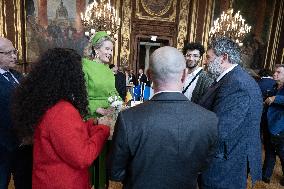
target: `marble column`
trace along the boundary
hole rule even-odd
[[[150,52],[151,45],[147,45],[146,43],[145,47],[146,51],[145,60],[145,66],[144,73],[146,73],[146,69],[147,70],[149,66],[149,62]]]
[[[47,0],[38,0],[38,22],[41,26],[46,27],[48,26],[47,8]]]

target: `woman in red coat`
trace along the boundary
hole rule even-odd
[[[13,113],[15,128],[23,145],[29,142],[33,137],[33,168],[32,183],[33,189],[90,189],[88,168],[99,154],[103,146],[109,135],[109,127],[102,125],[98,125],[94,124],[94,120],[83,121],[83,117],[87,114],[87,106],[88,104],[81,62],[81,58],[74,50],[68,49],[51,49],[46,52],[28,75],[23,81],[14,96]]]

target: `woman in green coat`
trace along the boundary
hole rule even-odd
[[[91,40],[94,60],[84,58],[82,62],[83,64],[83,71],[84,71],[89,103],[89,113],[88,118],[92,117],[96,118],[107,115],[107,114],[111,114],[113,110],[110,106],[108,101],[108,97],[113,96],[119,96],[116,90],[115,85],[115,78],[112,71],[109,68],[109,63],[111,62],[113,54],[113,43],[110,37],[107,33],[103,31],[98,31],[95,35]],[[96,189],[105,188],[106,180],[106,169],[105,165],[106,147],[104,149],[99,157],[99,160],[95,164],[95,171],[91,171],[94,173],[92,177]]]

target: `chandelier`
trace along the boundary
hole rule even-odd
[[[232,39],[233,40],[241,46],[242,46],[242,42],[246,34],[250,32],[251,28],[252,27],[246,24],[245,23],[245,19],[240,15],[240,11],[238,11],[233,17],[233,9],[231,8],[225,12],[223,11],[220,18],[217,18],[214,22],[214,26],[212,26],[210,30],[209,35],[210,38],[214,38],[222,36],[226,36]]]
[[[85,33],[86,35],[93,34],[97,31],[106,31],[110,36],[115,37],[116,33],[120,26],[120,18],[118,17],[118,13],[115,9],[115,8],[111,6],[110,2],[109,0],[107,4],[104,4],[105,0],[100,0],[100,3],[95,0],[94,2],[87,6],[85,13],[81,13],[81,21],[84,27],[86,32]]]

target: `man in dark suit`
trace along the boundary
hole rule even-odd
[[[208,90],[198,103],[209,110],[214,111],[219,119],[218,129],[219,135],[218,147],[213,162],[207,170],[202,173],[201,189],[246,189],[247,174],[249,171],[254,184],[256,180],[261,180],[261,151],[260,132],[259,128],[262,110],[262,99],[260,90],[256,82],[238,65],[240,61],[240,50],[238,45],[231,40],[225,37],[221,37],[212,41],[208,48],[206,64],[208,64],[208,71],[216,78],[216,82]]]
[[[32,155],[32,147],[24,145],[18,142],[14,132],[12,130],[12,122],[10,112],[11,99],[12,93],[19,83],[20,75],[19,73],[11,69],[15,64],[17,60],[17,51],[14,47],[11,41],[5,38],[0,37],[0,189],[7,189],[11,174],[12,172],[16,189],[27,189],[31,188]]]
[[[209,86],[213,83],[213,79],[210,77],[208,75],[202,68],[203,67],[199,67],[200,60],[205,51],[203,46],[199,43],[188,43],[184,46],[183,51],[183,53],[185,57],[186,61],[186,66],[188,70],[188,73],[186,77],[185,84],[183,88],[183,93],[187,98],[193,102],[197,103],[202,95],[206,92]]]
[[[284,83],[284,65],[279,65],[275,70],[274,77],[277,83],[277,88],[275,89],[275,93],[271,95],[265,99],[265,104],[268,105],[267,115],[267,119],[269,134],[269,145],[267,149],[266,147],[265,159],[263,167],[263,181],[268,182],[270,181],[270,178],[273,172],[274,167],[276,159],[276,155],[278,155],[280,159],[282,167],[282,171],[283,173],[284,159],[284,113],[283,115],[284,109],[284,87],[283,89]],[[283,175],[279,183],[284,187],[284,178]]]
[[[198,174],[206,168],[212,157],[212,152],[215,151],[217,135],[217,119],[215,114],[191,102],[181,93],[186,73],[186,69],[185,60],[182,54],[176,48],[165,46],[154,51],[150,58],[149,68],[147,72],[148,77],[153,81],[154,95],[152,99],[120,113],[117,120],[114,133],[112,150],[110,155],[109,168],[110,179],[114,181],[119,181],[123,183],[125,189],[158,189],[156,188],[171,189],[175,188],[182,189],[195,188]]]
[[[117,66],[118,65],[110,64],[109,67],[113,72],[115,77],[115,87],[116,89],[123,101],[125,101],[126,93],[126,78],[125,74],[120,71]]]
[[[145,75],[143,70],[141,67],[138,71],[139,75],[138,76],[138,85],[139,85],[143,86],[144,84],[148,86],[150,86],[150,83],[147,76]]]

